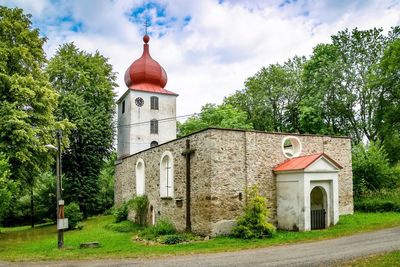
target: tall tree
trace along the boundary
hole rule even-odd
[[[337,35],[332,36],[332,44],[321,44],[316,47],[310,59],[304,67],[304,95],[306,95],[301,102],[302,112],[300,116],[303,123],[302,127],[312,133],[326,133],[351,135],[356,143],[365,139],[375,141],[378,136],[378,130],[374,124],[375,118],[381,107],[379,100],[384,91],[369,86],[369,77],[374,74],[375,66],[381,59],[386,46],[399,36],[400,28],[396,27],[386,36],[382,34],[382,29],[374,29],[363,31],[357,29],[340,31]],[[310,122],[320,126],[321,122],[308,119],[309,117],[321,118],[323,126],[313,128]]]
[[[85,217],[95,213],[99,195],[99,175],[105,158],[111,153],[114,135],[114,114],[115,106],[113,89],[116,85],[115,81],[116,77],[108,60],[98,52],[92,54],[79,50],[72,42],[61,46],[48,64],[47,71],[51,83],[59,94],[59,106],[56,112],[58,119],[68,119],[76,125],[70,136],[70,148],[63,152],[63,169],[65,176],[64,184],[65,188],[64,197],[68,202],[78,202]]]
[[[389,159],[393,163],[400,161],[400,38],[388,46],[381,61],[377,66],[376,74],[370,78],[370,87],[382,92],[379,99],[380,107],[375,123],[375,127],[379,130],[378,133],[379,137],[383,142],[385,148],[389,155]]]
[[[39,36],[39,30],[31,28],[30,15],[25,15],[22,10],[17,8],[11,9],[0,6],[0,151],[5,153],[10,165],[10,179],[21,181],[20,193],[25,188],[30,188],[32,200],[30,208],[33,212],[33,190],[35,179],[39,173],[48,168],[53,156],[49,154],[44,145],[52,142],[53,138],[52,134],[55,127],[55,121],[53,115],[53,111],[56,105],[56,94],[49,84],[48,79],[42,69],[46,61],[43,46],[45,39]]]
[[[247,122],[246,113],[234,108],[230,105],[222,105],[218,106],[214,104],[207,104],[202,107],[201,112],[198,116],[195,116],[188,119],[183,123],[178,125],[178,137],[184,136],[197,131],[210,127],[230,128],[241,129],[251,129],[253,128],[251,124]]]
[[[302,86],[301,74],[304,63],[306,61],[304,57],[295,57],[282,64],[273,64],[263,68],[253,76],[247,79],[245,83],[245,89],[237,92],[233,95],[226,98],[224,102],[229,104],[247,113],[248,119],[257,130],[280,131],[299,132],[299,113],[298,104],[301,99],[300,90]]]
[[[4,153],[0,153],[0,200],[1,198],[0,205],[0,224],[2,219],[4,214],[5,214],[11,203],[12,197],[16,192],[16,183],[13,181],[9,179],[10,175],[10,166],[6,157]]]

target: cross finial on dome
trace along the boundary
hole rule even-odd
[[[144,24],[145,28],[145,34],[143,38],[144,43],[148,44],[147,43],[149,42],[150,38],[147,33],[148,25],[148,21],[146,20]]]

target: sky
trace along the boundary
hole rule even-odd
[[[363,30],[381,26],[386,32],[393,26],[400,25],[400,0],[325,0],[257,0],[249,1],[227,0],[165,0],[149,1],[127,0],[0,0],[1,5],[21,8],[32,15],[33,26],[40,29],[41,35],[48,38],[45,49],[48,58],[52,57],[60,45],[67,42],[74,42],[79,48],[88,52],[98,51],[108,59],[117,74],[118,87],[115,91],[118,99],[127,89],[123,76],[129,65],[141,55],[143,47],[144,23],[148,21],[148,32],[150,36],[150,54],[167,70],[168,82],[165,88],[179,94],[177,101],[177,116],[200,112],[201,106],[207,103],[221,104],[224,97],[244,88],[244,81],[268,64],[282,63],[296,55],[309,57],[317,43],[330,43],[330,36],[341,30],[357,28]]]

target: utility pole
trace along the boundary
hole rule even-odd
[[[56,168],[57,176],[56,186],[57,188],[57,221],[58,243],[58,248],[60,249],[64,247],[63,227],[64,211],[64,202],[62,199],[62,192],[61,185],[62,187],[61,178],[61,145],[62,134],[61,130],[57,130],[57,164]]]

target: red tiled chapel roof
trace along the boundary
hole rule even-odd
[[[323,157],[325,158],[337,167],[337,168],[342,169],[342,166],[328,156],[324,153],[319,153],[317,154],[316,154],[304,156],[292,158],[287,160],[273,168],[273,171],[286,171],[303,170],[305,169],[320,158]]]

